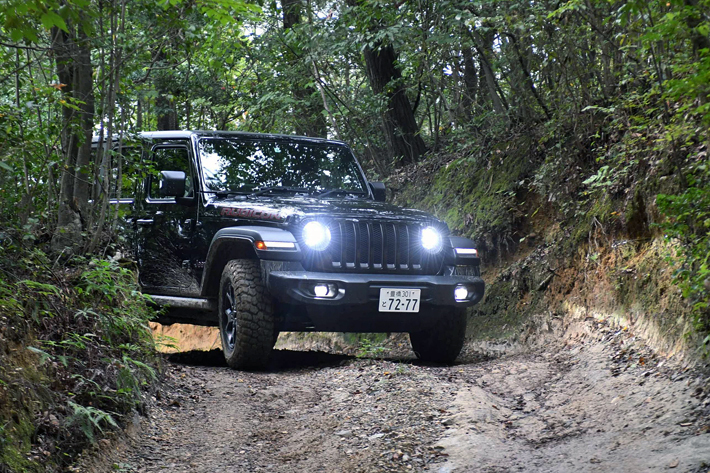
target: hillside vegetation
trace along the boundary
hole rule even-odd
[[[8,232],[1,234],[3,246],[0,250],[0,420],[0,471],[19,472],[61,471],[76,460],[76,455],[111,431],[133,422],[133,416],[144,409],[147,394],[152,393],[159,374],[159,367],[147,321],[154,315],[144,297],[139,294],[131,271],[120,267],[116,261],[74,258],[59,265],[39,249],[28,249],[33,235]]]

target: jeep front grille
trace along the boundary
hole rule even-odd
[[[331,242],[327,249],[306,259],[305,265],[307,269],[332,272],[373,272],[388,273],[437,274],[441,269],[444,257],[444,252],[432,255],[423,250],[420,242],[423,225],[377,221],[367,221],[352,219],[344,219],[330,221],[328,225],[331,233]]]

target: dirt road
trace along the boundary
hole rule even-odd
[[[113,469],[126,472],[367,472],[396,471],[467,472],[628,472],[653,471],[710,472],[710,399],[705,376],[655,354],[629,332],[599,326],[591,336],[556,343],[515,355],[487,358],[469,349],[459,364],[449,367],[420,365],[411,358],[375,359],[312,352],[278,351],[270,370],[264,373],[235,372],[223,366],[219,351],[183,353],[170,361],[167,385],[139,434],[113,453]]]

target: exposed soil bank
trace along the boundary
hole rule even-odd
[[[459,364],[449,367],[420,365],[402,351],[396,358],[381,360],[312,352],[278,351],[268,373],[237,372],[224,367],[220,351],[184,353],[171,357],[166,386],[141,430],[125,443],[104,448],[100,460],[82,465],[81,470],[108,471],[112,468],[127,472],[304,471],[430,471],[434,472],[581,471],[662,471],[703,472],[710,471],[710,401],[707,376],[658,355],[631,333],[590,319],[568,327],[562,340],[512,355],[485,358],[471,345]]]

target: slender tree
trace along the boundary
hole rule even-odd
[[[52,53],[55,59],[57,75],[64,99],[62,127],[62,151],[64,162],[61,177],[57,225],[52,241],[53,249],[58,252],[68,247],[74,251],[79,250],[83,241],[82,232],[89,217],[91,142],[94,123],[93,67],[91,60],[91,43],[83,26],[68,22],[66,32],[57,26],[52,27],[51,34]]]

